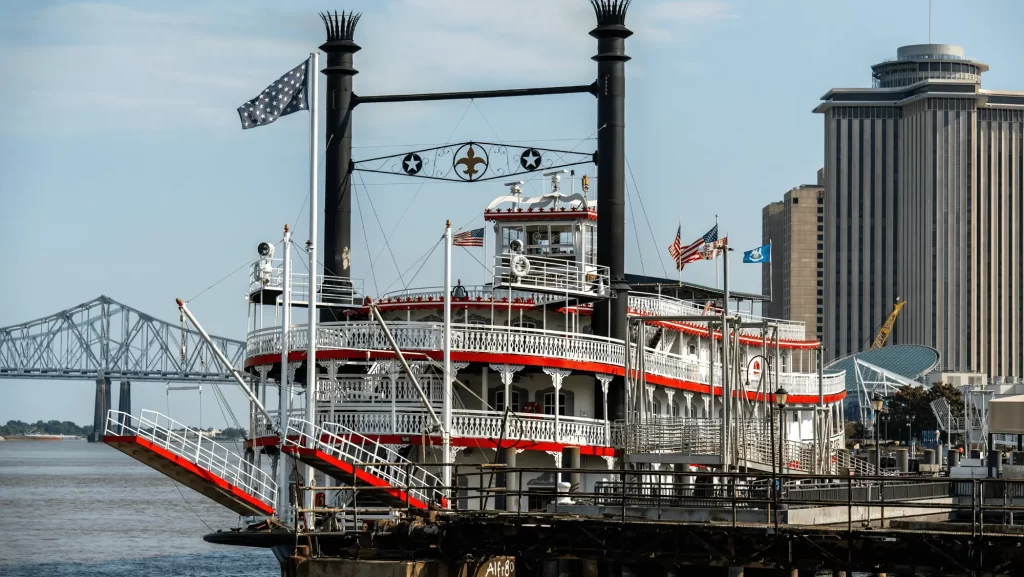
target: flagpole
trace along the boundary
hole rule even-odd
[[[318,181],[317,177],[318,155],[318,115],[319,109],[318,72],[318,53],[314,52],[310,54],[307,76],[311,94],[310,117],[310,194],[309,240],[307,244],[309,262],[308,291],[308,345],[306,367],[306,422],[316,424],[317,377],[316,350],[318,285],[317,280],[317,270],[318,266],[316,244],[318,233]],[[304,496],[304,508],[311,509],[313,505],[313,491],[305,491]],[[305,465],[305,479],[308,484],[313,477],[314,471],[310,465]],[[307,513],[306,527],[312,527],[312,513]],[[315,446],[316,439],[311,436],[307,439],[311,447]]]
[[[678,282],[681,287],[682,281],[682,265],[681,267],[678,256],[675,260],[676,262],[676,266],[678,273]],[[677,236],[681,235],[681,216],[678,221],[678,229]]]
[[[720,288],[719,287],[719,269],[716,265],[715,269],[716,273],[716,289]],[[716,213],[716,233],[718,229],[719,219],[718,221],[718,216]],[[712,255],[714,254],[712,251]]]

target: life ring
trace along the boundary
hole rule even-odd
[[[531,267],[529,260],[526,256],[519,254],[513,256],[510,262],[510,270],[513,276],[520,279],[528,275]]]

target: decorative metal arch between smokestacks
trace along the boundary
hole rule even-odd
[[[196,331],[162,321],[103,295],[90,301],[37,320],[0,329],[0,378],[17,379],[50,379],[156,381],[223,383],[232,382],[208,346]],[[211,338],[235,366],[242,367],[246,342],[219,337]]]

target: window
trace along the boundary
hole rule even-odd
[[[519,391],[515,390],[511,390],[511,403],[510,410],[514,412],[521,412],[520,396]],[[505,411],[504,393],[505,394],[503,390],[498,390],[495,395],[495,401],[494,406],[497,411]]]
[[[799,200],[798,198],[794,197],[792,200],[793,205],[794,204],[797,204]]]
[[[546,392],[543,397],[543,409],[545,414],[551,415],[555,414],[555,399],[554,392]],[[562,416],[566,416],[566,398],[564,392],[560,392],[558,396],[559,408],[558,414]]]
[[[824,200],[823,195],[822,196],[819,192],[819,195],[817,199],[817,204],[822,205]]]
[[[519,321],[514,321],[512,324],[513,327],[526,328],[531,329],[535,329],[538,327],[534,321],[526,319]]]
[[[554,500],[555,493],[554,489],[546,488],[535,488],[531,487],[527,490],[529,491],[528,502],[528,511],[545,511],[548,504]]]
[[[817,231],[819,232],[823,232],[823,226],[822,224],[818,224],[817,227]]]
[[[691,341],[690,341],[687,348],[689,354],[692,355],[697,355],[697,346],[695,342]]]
[[[819,278],[823,278],[823,270],[820,270],[820,268],[817,272],[817,277]]]
[[[823,296],[823,289],[819,288],[818,290],[817,288],[817,296]],[[820,302],[820,299],[819,300]]]
[[[523,226],[503,226],[501,230],[503,247],[505,251],[510,251],[509,245],[512,240],[523,240]]]
[[[824,244],[822,243],[818,243],[817,246],[817,250],[819,251],[823,251],[824,249]]]
[[[656,416],[661,414],[661,402],[655,398],[652,403],[652,414]]]

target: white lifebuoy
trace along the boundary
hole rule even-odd
[[[518,253],[517,255],[513,256],[510,263],[510,269],[512,274],[517,278],[522,278],[529,274],[531,266],[527,257]]]

